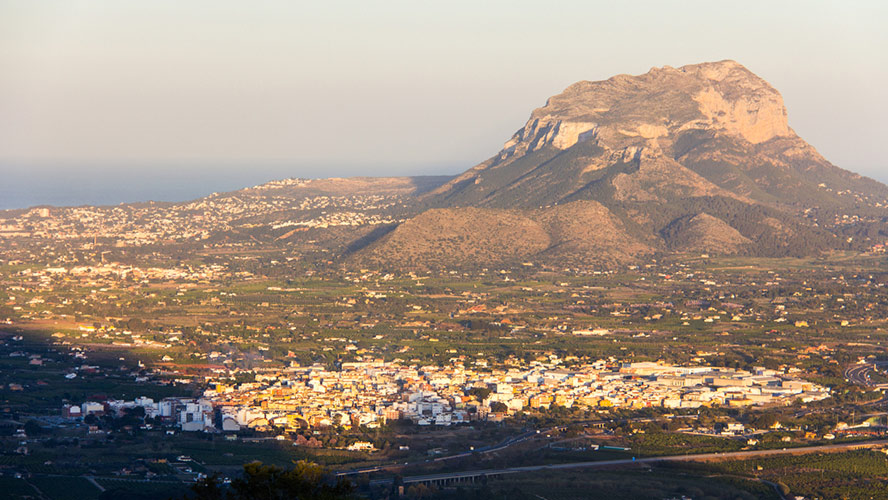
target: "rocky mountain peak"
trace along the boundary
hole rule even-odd
[[[463,242],[468,250],[453,246],[454,262],[484,258],[486,263],[509,258],[558,262],[621,261],[657,252],[748,253],[763,255],[798,255],[845,247],[856,241],[873,242],[886,235],[884,208],[888,203],[888,187],[830,164],[789,127],[782,97],[770,84],[733,60],[678,67],[661,66],[639,76],[618,75],[603,81],[579,81],[548,100],[504,146],[500,153],[420,197],[423,206],[440,210],[396,229],[376,247],[379,259],[390,252],[400,260],[429,261],[448,242]],[[869,214],[864,241],[833,221],[846,219],[849,213]],[[432,227],[443,236],[429,239],[425,229]],[[426,247],[407,243],[412,239],[429,243]]]
[[[640,76],[619,75],[603,81],[583,81],[573,84],[561,93],[550,98],[544,106],[533,111],[529,120],[505,145],[500,155],[502,159],[550,146],[563,150],[585,140],[598,139],[602,146],[617,149],[643,144],[690,130],[704,130],[724,133],[739,137],[752,144],[760,144],[776,137],[794,136],[787,122],[787,116],[781,95],[765,81],[735,61],[723,61],[672,68],[668,66],[653,69]]]

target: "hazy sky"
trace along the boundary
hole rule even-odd
[[[888,28],[888,2],[711,2],[678,2],[366,1],[96,1],[0,0],[0,174],[112,171],[148,175],[154,172],[238,172],[237,180],[297,176],[416,174],[461,171],[493,154],[544,100],[577,80],[600,80],[619,73],[640,74],[653,67],[735,58],[783,93],[791,126],[836,165],[888,181],[884,145],[888,132]]]

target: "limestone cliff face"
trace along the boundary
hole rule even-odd
[[[597,131],[597,126],[594,122],[572,121],[567,121],[546,117],[542,119],[532,119],[507,142],[506,142],[500,155],[501,160],[514,155],[520,155],[530,151],[535,151],[549,145],[561,150],[567,149],[582,140],[596,139]]]
[[[753,144],[758,144],[776,137],[791,136],[792,132],[787,123],[786,112],[780,96],[776,94],[760,96],[761,92],[746,96],[730,101],[714,87],[710,87],[693,96],[706,120],[705,124],[712,128],[743,137],[747,141]]]
[[[691,129],[711,130],[736,136],[756,145],[776,137],[794,135],[787,122],[787,115],[781,95],[766,82],[733,60],[687,66],[655,68],[646,74],[635,77],[619,75],[605,81],[576,83],[552,98],[542,107],[534,110],[526,125],[505,145],[502,157],[539,149],[548,144],[560,149],[566,149],[583,140],[600,139],[603,145],[618,148],[641,143]]]

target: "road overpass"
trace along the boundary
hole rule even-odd
[[[875,363],[858,364],[847,368],[844,373],[845,378],[850,382],[856,384],[869,388],[876,389],[888,389],[888,384],[882,383],[884,384],[875,383],[870,376],[871,371],[876,372],[879,365],[885,366],[886,362],[879,362]]]

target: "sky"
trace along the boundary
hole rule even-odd
[[[772,84],[784,97],[791,127],[834,164],[887,182],[888,174],[882,146],[888,134],[888,99],[884,90],[888,67],[888,2],[748,1],[741,2],[449,1],[328,1],[322,2],[202,0],[179,1],[59,0],[0,0],[0,209],[44,203],[63,204],[185,199],[287,177],[456,174],[493,155],[546,99],[578,80],[601,80],[620,73],[641,74],[653,67],[735,59]]]

